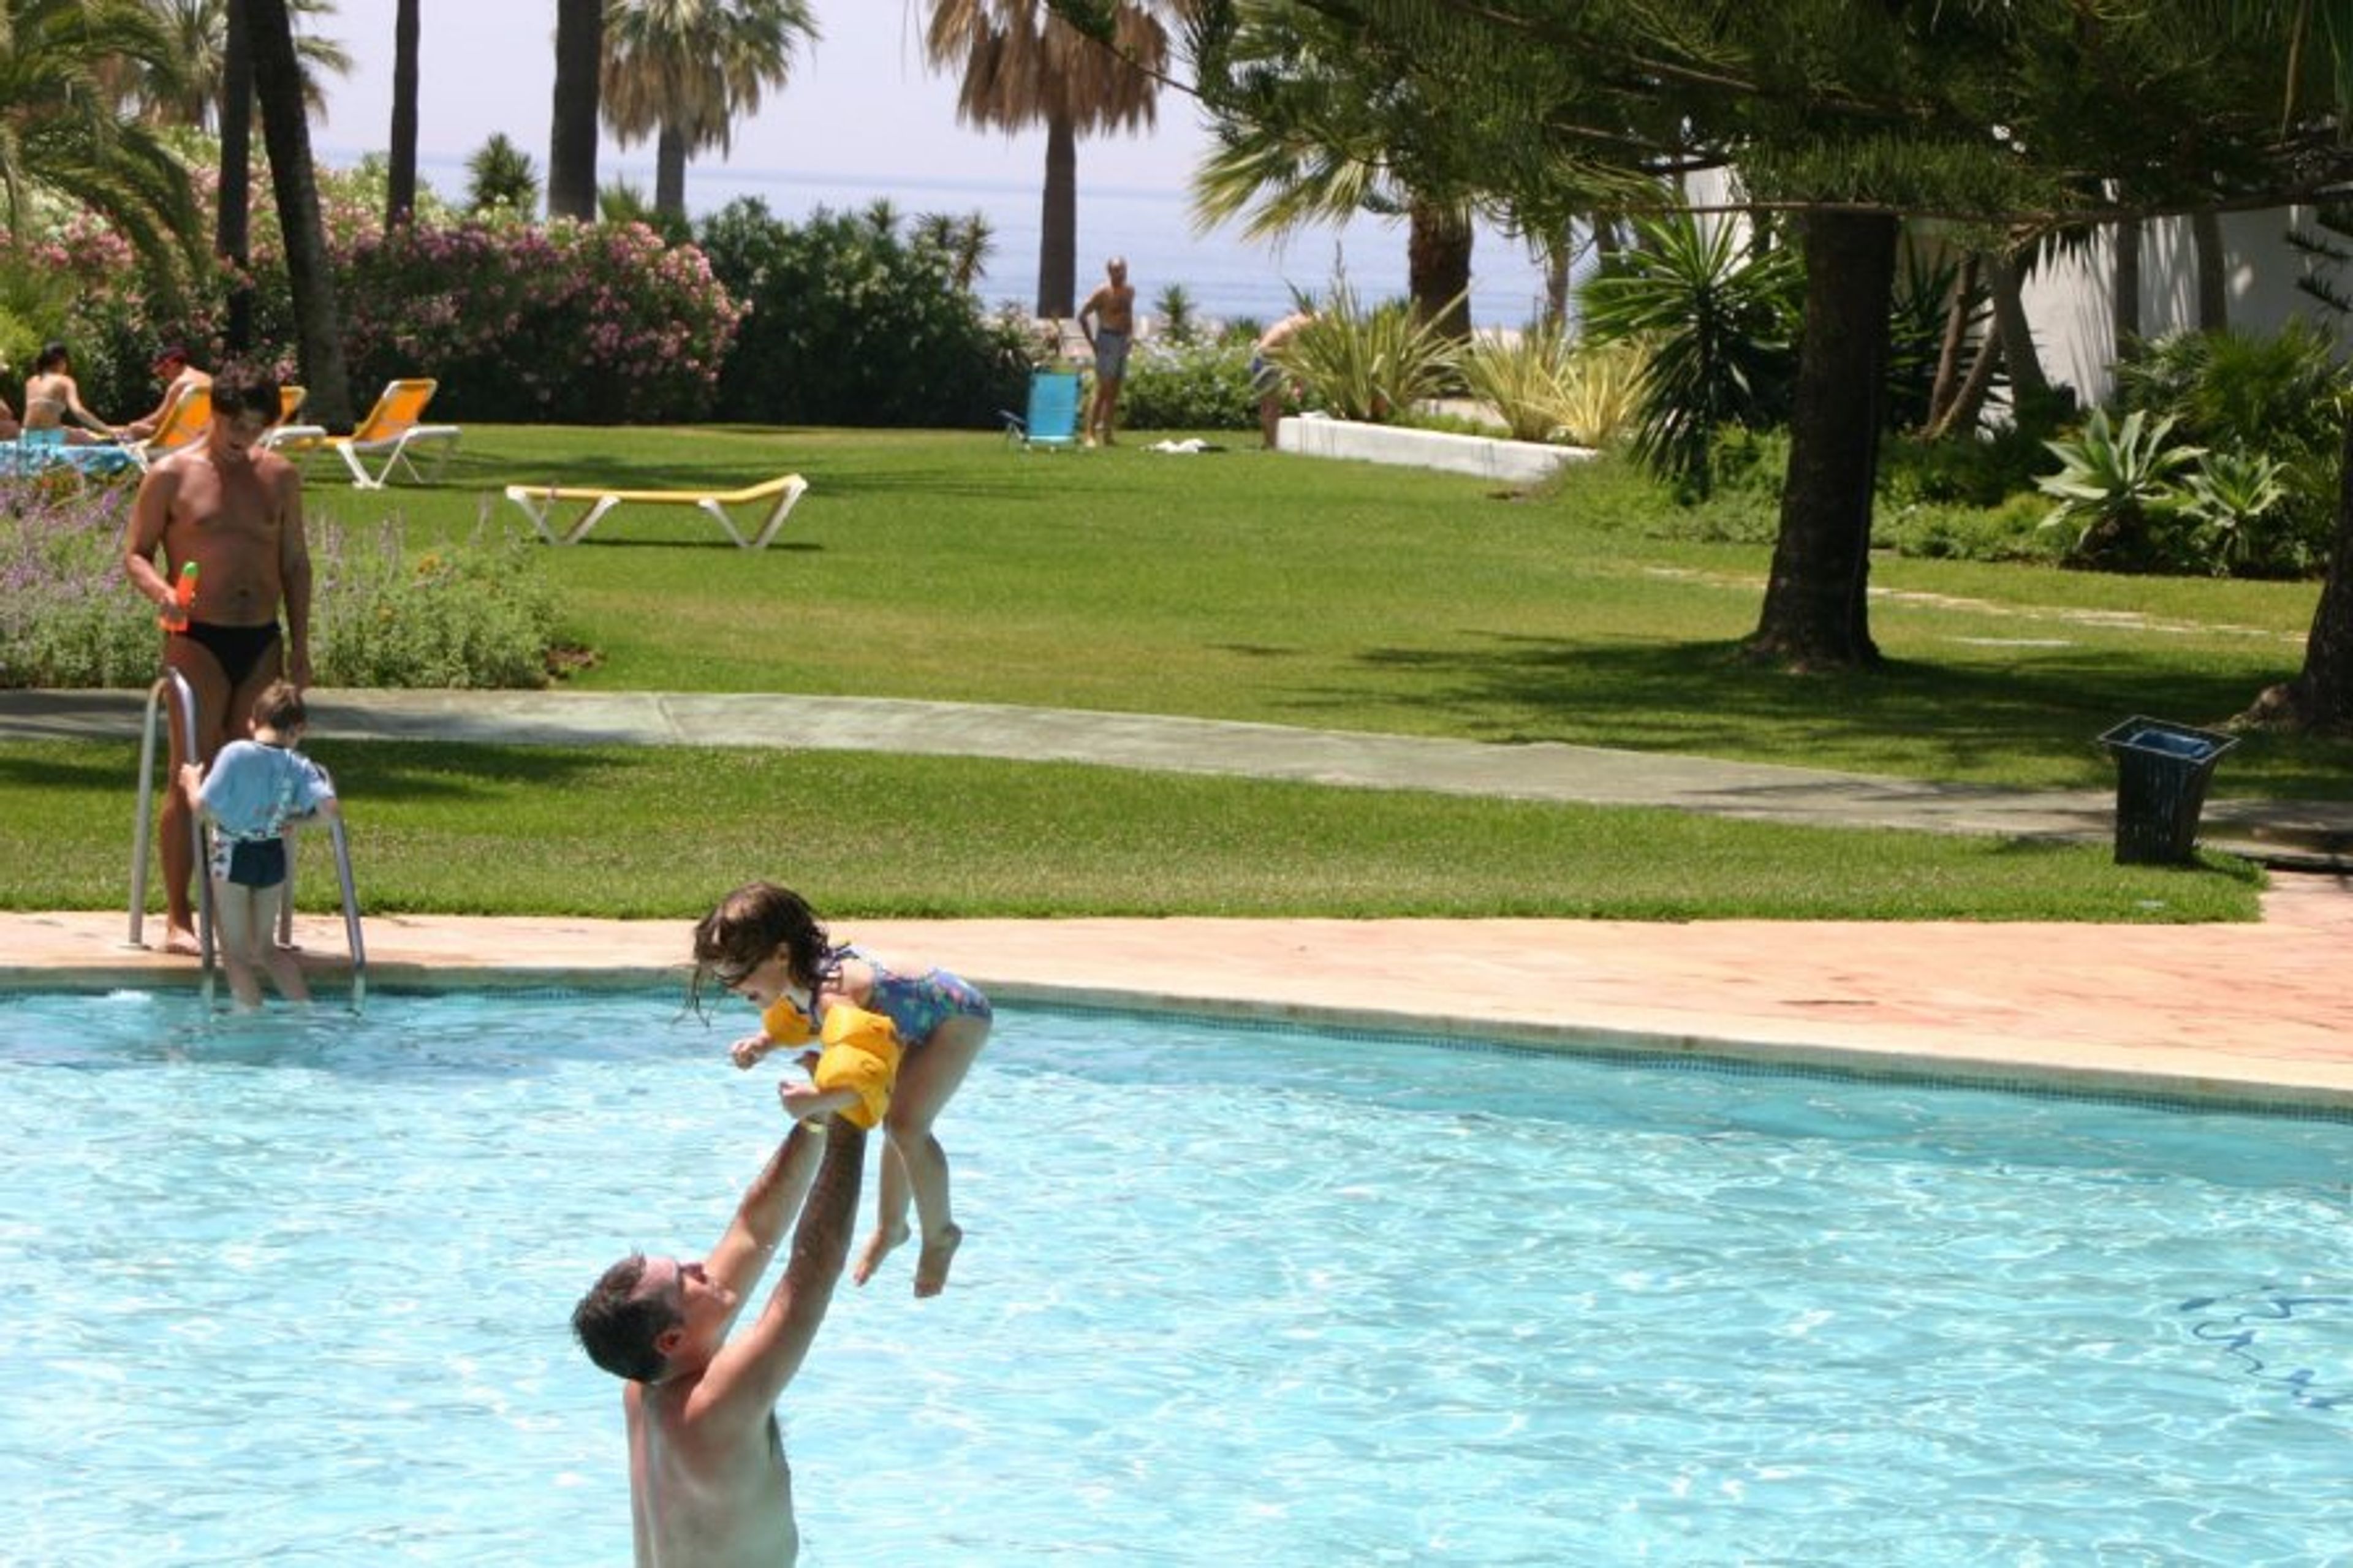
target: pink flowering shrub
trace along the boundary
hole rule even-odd
[[[424,374],[439,380],[436,418],[548,423],[662,423],[703,416],[712,409],[720,371],[744,313],[692,245],[670,245],[647,226],[458,216],[427,203],[413,225],[385,233],[379,171],[321,172],[322,211],[357,413],[389,379]],[[156,343],[185,342],[206,364],[219,363],[232,284],[251,284],[253,355],[290,380],[298,377],[298,342],[284,255],[265,173],[257,172],[248,269],[241,279],[224,265],[167,310],[119,237],[87,216],[63,218],[41,233],[15,237],[16,263],[73,278],[75,307],[57,332],[72,346],[86,401],[109,416],[127,419],[151,407],[160,392],[147,368]],[[209,209],[217,189],[216,175],[195,171],[198,196]]]
[[[355,396],[363,398],[395,376],[425,374],[441,382],[433,413],[438,417],[542,423],[660,423],[707,415],[742,311],[714,279],[699,249],[667,245],[648,226],[467,219],[443,226],[421,223],[389,233],[371,228],[332,242]]]

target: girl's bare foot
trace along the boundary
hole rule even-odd
[[[918,1299],[937,1296],[944,1290],[954,1256],[962,1239],[961,1228],[951,1223],[944,1227],[936,1238],[927,1238],[922,1247],[915,1273],[914,1294]]]
[[[879,1227],[869,1238],[860,1256],[852,1271],[853,1283],[861,1286],[867,1283],[876,1272],[888,1253],[910,1238],[909,1227],[902,1222],[886,1230]]]

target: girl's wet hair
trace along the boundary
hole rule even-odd
[[[690,984],[689,1005],[700,1015],[705,982],[716,981],[723,991],[785,947],[790,978],[814,996],[824,982],[832,954],[828,934],[806,901],[790,889],[757,880],[735,889],[693,929],[694,972]]]

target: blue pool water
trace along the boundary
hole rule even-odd
[[[1355,1036],[1011,1008],[943,1126],[968,1240],[945,1298],[913,1301],[905,1266],[842,1298],[783,1407],[811,1564],[1942,1563],[2316,1564],[2353,1554],[2352,1125],[1609,1062]],[[748,1013],[701,1026],[670,996],[378,997],[366,1016],[211,1020],[184,996],[0,997],[0,1493],[12,1521],[0,1557],[19,1564],[619,1563],[629,1548],[617,1390],[568,1342],[565,1315],[596,1271],[631,1246],[700,1254],[781,1130],[768,1073],[737,1074],[723,1051]]]

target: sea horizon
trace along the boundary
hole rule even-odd
[[[1289,312],[1297,295],[1324,296],[1340,274],[1362,304],[1405,297],[1407,290],[1406,224],[1368,216],[1300,232],[1281,242],[1249,238],[1230,223],[1195,232],[1187,193],[1162,187],[1089,182],[1082,161],[1079,176],[1077,295],[1081,300],[1100,279],[1105,259],[1124,256],[1147,318],[1166,287],[1181,285],[1198,320],[1267,321]],[[886,199],[910,222],[922,215],[980,215],[991,227],[992,244],[976,289],[987,303],[1027,310],[1034,301],[1041,226],[1042,180],[978,180],[922,175],[873,176],[712,163],[690,164],[687,177],[688,214],[698,221],[742,197],[758,197],[778,219],[803,221],[818,210],[856,212]],[[1523,327],[1539,314],[1545,295],[1544,269],[1523,241],[1482,223],[1475,233],[1471,310],[1476,327],[1502,329]],[[419,159],[419,179],[447,202],[460,200],[468,179],[463,159],[427,156]],[[621,183],[650,195],[654,174],[650,162],[600,160],[599,185]],[[363,150],[322,147],[319,157],[332,167],[357,163]]]

